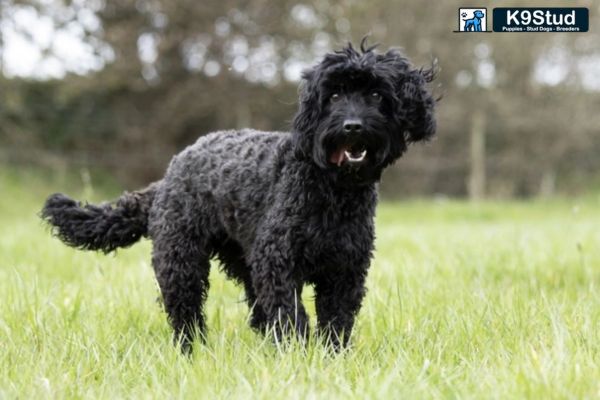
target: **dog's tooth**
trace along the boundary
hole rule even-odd
[[[353,157],[352,153],[348,151],[346,151],[344,152],[347,159],[351,162],[359,162],[363,161],[366,155],[367,151],[365,150],[363,150],[360,155],[359,157]]]

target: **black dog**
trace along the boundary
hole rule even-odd
[[[303,339],[308,333],[308,321],[301,299],[303,284],[315,285],[319,333],[336,348],[346,345],[365,292],[365,280],[372,255],[374,236],[373,221],[377,199],[377,184],[383,169],[400,157],[410,143],[430,138],[435,133],[434,100],[426,84],[433,79],[433,70],[414,69],[405,56],[393,49],[382,55],[364,46],[364,40],[359,52],[350,45],[342,50],[326,55],[320,64],[304,73],[299,112],[294,118],[292,132],[226,131],[206,135],[173,158],[163,179],[138,192],[126,193],[113,204],[83,205],[61,194],[54,194],[47,199],[41,215],[54,227],[54,233],[68,245],[82,249],[108,252],[131,245],[144,235],[153,241],[153,265],[170,322],[187,350],[196,331],[205,332],[203,307],[208,291],[209,259],[216,255],[227,275],[244,286],[248,303],[252,309],[251,326],[261,330],[272,328],[277,338],[293,332]]]

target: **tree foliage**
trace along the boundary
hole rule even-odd
[[[325,52],[369,34],[371,42],[403,47],[417,65],[428,65],[438,59],[439,74],[434,91],[444,98],[439,102],[439,136],[431,145],[415,148],[386,175],[384,193],[392,195],[443,193],[454,195],[466,194],[469,163],[469,131],[476,111],[484,115],[489,193],[510,196],[534,195],[555,184],[562,190],[583,190],[600,166],[596,156],[600,148],[596,127],[600,126],[598,84],[590,81],[589,70],[599,72],[600,47],[597,33],[575,34],[455,34],[458,0],[427,4],[414,0],[335,1],[331,0],[285,1],[248,0],[244,1],[89,0],[42,2],[35,0],[5,1],[1,21],[9,22],[14,9],[32,6],[39,15],[50,16],[60,28],[79,21],[83,10],[92,10],[99,23],[85,30],[85,40],[93,46],[103,63],[103,68],[83,75],[69,74],[62,80],[36,81],[4,77],[0,81],[0,145],[23,152],[32,147],[59,153],[82,164],[102,164],[131,184],[158,178],[172,155],[201,135],[214,130],[250,126],[261,129],[287,129],[296,108],[299,69],[312,63]],[[578,1],[575,5],[597,7],[590,2]],[[557,77],[553,69],[564,76],[558,81],[547,82]],[[523,5],[540,5],[529,0]]]

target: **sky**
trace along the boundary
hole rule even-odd
[[[96,55],[92,46],[84,41],[84,27],[94,30],[99,28],[99,21],[91,10],[81,10],[77,16],[78,23],[67,24],[64,28],[57,29],[53,20],[47,16],[40,16],[33,8],[25,7],[21,7],[3,11],[3,17],[0,21],[0,32],[3,41],[2,58],[3,73],[8,76],[30,77],[42,79],[53,78],[61,78],[68,72],[83,74],[92,71],[101,69],[111,56],[110,51],[104,49],[106,54]]]

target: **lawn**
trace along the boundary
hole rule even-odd
[[[380,205],[377,222],[377,249],[368,280],[369,290],[355,328],[352,349],[334,357],[318,344],[280,349],[253,332],[247,325],[248,313],[241,290],[225,279],[214,265],[207,308],[209,329],[207,345],[197,345],[192,359],[183,358],[171,344],[171,333],[157,299],[159,295],[150,264],[149,241],[108,256],[71,250],[52,238],[36,216],[46,194],[57,189],[95,200],[118,193],[113,186],[74,176],[58,178],[28,171],[0,170],[0,399],[79,398],[186,398],[267,399],[344,398],[368,399],[427,398],[600,398],[600,197],[546,201],[470,203],[444,200],[414,201]],[[314,323],[311,288],[304,295]]]

